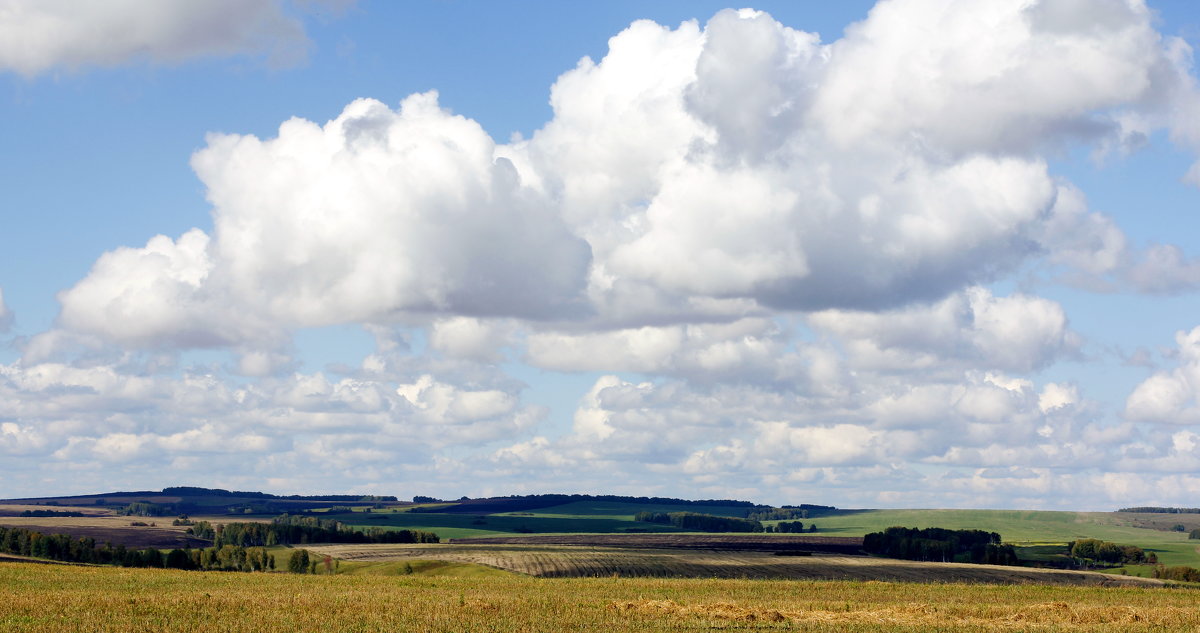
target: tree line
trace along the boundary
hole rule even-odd
[[[1166,507],[1147,506],[1143,507],[1135,507],[1123,508],[1116,510],[1119,512],[1142,513],[1179,514],[1200,514],[1200,508]]]
[[[635,514],[635,521],[669,524],[681,529],[709,532],[763,532],[764,528],[761,522],[754,520],[689,512],[673,512],[669,513],[644,511]]]
[[[187,533],[202,539],[212,540],[215,546],[230,545],[245,547],[321,543],[438,543],[441,539],[434,533],[425,531],[404,529],[392,530],[380,527],[372,527],[365,530],[352,529],[335,520],[323,519],[317,517],[283,514],[273,519],[271,523],[234,522],[215,526],[206,521],[199,521],[188,529]]]
[[[108,544],[99,545],[90,537],[77,538],[66,534],[45,534],[24,528],[0,528],[0,552],[23,556],[66,562],[137,567],[168,568],[188,570],[261,571],[275,569],[274,557],[261,547],[247,548],[228,546],[193,549],[173,549],[164,554],[162,550],[156,548],[134,549]]]
[[[183,496],[210,496],[289,500],[320,501],[363,502],[367,503],[378,502],[397,502],[398,498],[393,495],[279,495],[261,492],[239,491],[189,486],[165,487],[160,494]]]
[[[1148,555],[1141,547],[1130,545],[1122,545],[1097,539],[1081,539],[1068,544],[1070,556],[1086,565],[1107,564],[1111,565],[1124,564],[1130,564],[1157,563],[1157,556],[1152,552]]]
[[[1007,565],[1018,565],[1018,559],[1012,546],[1003,544],[999,534],[980,530],[954,530],[939,528],[916,528],[890,527],[884,531],[867,534],[864,538],[863,549],[869,553],[906,560],[975,563]]]
[[[35,510],[25,510],[20,513],[20,517],[82,517],[86,514],[76,511]]]
[[[746,519],[761,521],[776,520],[782,520],[805,519],[809,518],[809,512],[807,509],[795,508],[768,508],[763,510],[755,510],[748,513]]]

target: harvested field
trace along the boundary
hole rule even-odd
[[[1096,573],[985,565],[916,562],[858,556],[820,555],[800,557],[776,556],[769,552],[715,550],[623,548],[538,545],[448,545],[339,545],[307,546],[312,551],[349,561],[401,561],[407,559],[440,560],[479,564],[538,577],[740,578],[753,579],[890,581],[905,582],[1073,585],[1086,586],[1133,586],[1162,585],[1160,581]]]
[[[61,512],[75,512],[90,516],[110,516],[114,514],[111,509],[103,508],[99,508],[95,506],[54,506],[19,504],[0,504],[0,517],[20,517],[22,513],[27,511],[34,512],[42,511]]]
[[[208,546],[210,542],[194,538],[186,534],[187,526],[170,526],[171,518],[156,517],[152,518],[104,515],[92,515],[83,517],[30,517],[8,516],[0,517],[0,526],[24,528],[48,534],[67,534],[77,538],[93,538],[99,544],[110,543],[136,548],[152,547],[165,548]],[[133,522],[156,523],[156,526],[131,526]]]
[[[972,585],[857,582],[596,578],[552,579],[507,575],[484,577],[202,573],[165,570],[56,566],[0,563],[0,630],[24,633],[184,631],[195,633],[260,633],[322,631],[460,633],[464,631],[522,632],[601,631],[619,633],[713,630],[797,630],[819,633],[1039,631],[1105,633],[1129,632],[1184,633],[1200,629],[1197,591],[1187,589]]]
[[[452,539],[452,544],[491,545],[558,545],[664,549],[708,549],[750,551],[793,551],[800,550],[825,553],[859,554],[864,540],[860,537],[836,537],[790,534],[710,534],[666,533],[662,534],[576,534],[537,536],[491,537]]]

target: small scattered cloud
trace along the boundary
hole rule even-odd
[[[275,0],[207,0],[199,3],[186,0],[161,0],[151,3],[123,0],[96,3],[83,0],[7,0],[2,10],[5,17],[0,22],[0,71],[7,70],[31,77],[57,69],[72,71],[142,62],[176,64],[198,58],[243,55],[261,57],[274,66],[288,66],[304,61],[311,45],[301,20],[286,2]],[[305,1],[301,5],[319,4]]]

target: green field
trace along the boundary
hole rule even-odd
[[[1096,538],[1117,543],[1137,545],[1157,554],[1161,563],[1168,565],[1184,565],[1200,567],[1200,541],[1189,540],[1186,533],[1132,526],[1141,523],[1151,525],[1153,518],[1144,520],[1148,515],[1128,513],[1097,513],[1041,511],[980,510],[865,510],[842,512],[813,519],[818,526],[820,534],[835,536],[860,536],[892,526],[917,527],[939,527],[953,529],[981,529],[999,533],[1006,542],[1018,545],[1059,544],[1085,538]],[[1200,515],[1167,515],[1189,522],[1200,520]],[[1153,515],[1163,525],[1162,515]]]
[[[396,576],[209,573],[0,562],[0,630],[22,633],[168,631],[254,633],[329,631],[462,633],[467,631],[518,632],[606,631],[610,633],[713,630],[789,630],[819,632],[1050,631],[1103,633],[1120,631],[1191,632],[1200,627],[1197,591],[1186,589],[848,582],[597,578],[549,579],[507,574],[486,576],[426,573]]]
[[[508,515],[529,515],[541,517],[585,517],[599,519],[615,519],[625,521],[633,521],[636,514],[643,511],[666,512],[689,512],[736,517],[745,517],[749,508],[740,506],[647,504],[603,501],[580,501],[532,510],[521,513],[502,513]]]
[[[626,517],[598,515],[582,516],[562,514],[512,513],[485,515],[374,511],[368,514],[362,512],[331,514],[327,517],[355,527],[387,527],[424,530],[436,533],[443,539],[534,533],[619,533],[629,529],[658,532],[677,531],[674,527],[633,521],[631,515]]]

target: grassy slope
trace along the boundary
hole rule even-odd
[[[745,517],[749,508],[736,506],[659,505],[598,501],[580,501],[550,507],[531,510],[525,514],[542,517],[554,517],[573,516],[595,518],[615,519],[625,521],[632,521],[637,513],[645,511],[662,512],[692,512],[724,516]],[[505,513],[511,515],[521,513]]]
[[[1123,544],[1134,544],[1156,553],[1163,564],[1200,566],[1199,541],[1189,540],[1186,534],[1149,528],[1178,523],[1200,522],[1200,515],[1139,515],[1127,513],[1096,513],[994,510],[866,510],[835,513],[804,521],[817,523],[820,534],[831,536],[860,536],[892,526],[976,529],[998,532],[1005,541],[1019,545],[1062,544],[1082,538],[1097,538]],[[475,524],[481,517],[468,515],[380,511],[367,514],[359,512],[329,516],[356,526],[383,526],[429,530],[439,534],[443,539],[518,534],[528,529],[536,533],[618,533],[630,529],[663,532],[677,531],[673,527],[632,521],[635,513],[645,510],[668,512],[689,511],[736,516],[744,514],[745,508],[714,506],[664,506],[594,501],[583,501],[524,512],[496,514],[482,517],[483,524]],[[1031,558],[1040,553],[1038,549],[1028,549]],[[1142,573],[1146,570],[1129,569],[1133,573]]]
[[[331,514],[327,517],[355,526],[370,527],[392,527],[428,530],[436,533],[443,539],[528,533],[524,530],[531,530],[536,533],[615,533],[630,529],[660,532],[678,531],[673,527],[633,521],[633,513],[647,508],[643,505],[634,511],[626,513],[626,509],[612,509],[608,512],[597,512],[595,508],[572,508],[586,504],[573,504],[525,512],[493,514],[482,517],[475,515],[380,511]],[[634,504],[608,504],[634,506]]]
[[[979,510],[871,510],[856,512],[846,512],[814,519],[821,534],[836,536],[859,536],[891,526],[920,527],[940,527],[954,529],[982,529],[999,533],[1006,542],[1018,544],[1064,543],[1082,538],[1096,538],[1123,544],[1133,544],[1157,553],[1162,564],[1200,566],[1199,541],[1188,539],[1185,533],[1163,531],[1132,526],[1134,519],[1119,513],[1090,513],[1034,511]]]
[[[341,558],[343,566],[360,561],[369,565],[401,565],[405,562],[431,559],[477,564],[540,577],[606,577],[733,578],[811,580],[872,580],[926,583],[968,582],[1061,584],[1081,585],[1139,581],[1086,572],[1032,569],[1019,567],[905,561],[859,556],[775,556],[761,551],[730,551],[539,545],[335,545],[314,547],[318,555]]]
[[[390,632],[400,631],[453,632],[470,631],[521,632],[602,631],[617,633],[723,629],[922,633],[936,631],[1052,630],[1061,632],[1194,631],[1200,628],[1197,591],[1136,588],[946,585],[864,582],[818,582],[627,578],[539,579],[510,575],[485,577],[333,575],[239,574],[0,563],[0,630],[21,633],[159,631],[258,633],[323,631]]]

